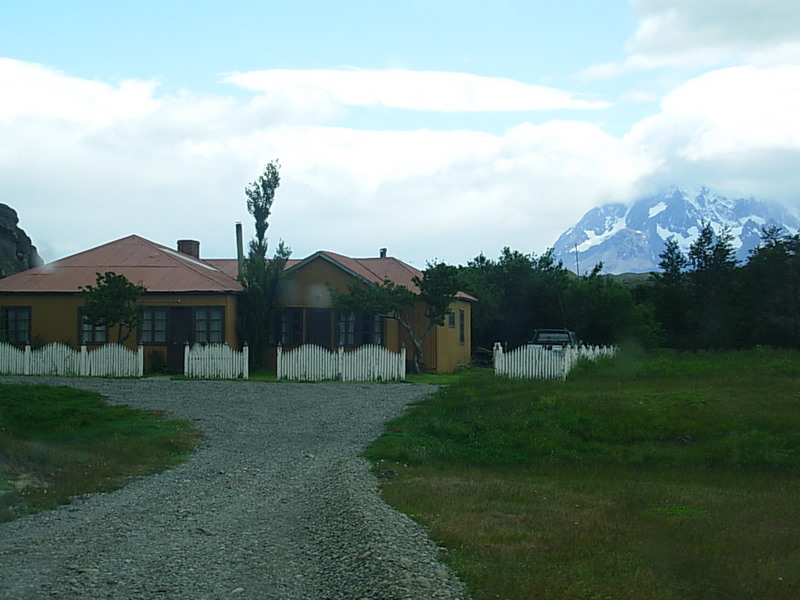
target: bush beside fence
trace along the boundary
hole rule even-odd
[[[601,357],[615,355],[617,349],[613,346],[583,346],[573,347],[565,346],[558,350],[553,350],[537,345],[530,345],[522,346],[508,352],[504,351],[501,344],[498,342],[494,344],[493,359],[495,375],[517,378],[540,379],[565,379],[572,367],[581,359],[595,360]]]
[[[290,351],[284,351],[280,345],[277,350],[277,379],[284,379],[314,381],[332,380],[351,381],[374,381],[405,380],[406,358],[405,347],[397,354],[381,346],[373,345],[362,346],[351,352],[345,352],[341,346],[335,353],[314,344],[307,344]]]

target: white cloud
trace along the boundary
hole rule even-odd
[[[660,114],[640,122],[633,128],[632,137],[641,140],[670,140],[670,144],[662,144],[659,149],[675,153],[688,160],[710,160],[756,153],[760,151],[778,148],[800,150],[800,121],[797,117],[797,108],[800,104],[800,66],[792,66],[763,69],[747,66],[713,71],[691,80],[671,93],[662,101]]]
[[[87,82],[35,65],[16,63],[17,74],[8,86],[14,111],[7,110],[0,122],[0,137],[14,142],[0,148],[0,195],[18,211],[26,229],[49,261],[133,232],[166,244],[183,237],[200,238],[204,256],[233,256],[233,222],[243,221],[249,229],[252,221],[245,208],[244,188],[273,157],[281,159],[282,179],[268,233],[273,244],[281,237],[301,256],[322,248],[358,255],[370,254],[387,245],[395,255],[420,265],[432,257],[460,263],[483,251],[495,256],[504,245],[540,253],[582,212],[601,199],[624,190],[639,167],[621,149],[621,144],[592,125],[570,122],[518,126],[502,136],[472,131],[370,131],[319,125],[342,100],[310,95],[299,108],[289,94],[240,98],[196,95],[188,91],[158,98],[154,85],[147,88],[138,110],[128,109],[125,90],[138,88]],[[471,101],[455,100],[459,107],[487,107],[500,100],[477,91]],[[46,80],[48,93],[26,111],[21,100],[44,88],[25,81]],[[407,95],[393,101],[385,89],[379,95],[387,105],[404,105],[413,101]],[[87,107],[109,104],[102,119],[92,119]],[[62,109],[77,97],[76,108]]]
[[[661,113],[635,124],[625,141],[660,164],[667,178],[681,183],[686,177],[706,179],[696,182],[731,188],[735,182],[748,182],[756,189],[739,191],[774,195],[787,200],[800,184],[796,169],[787,168],[787,163],[800,158],[800,121],[797,117],[797,108],[800,104],[800,66],[786,66],[761,69],[749,65],[713,71],[689,81],[666,96],[661,104]]]
[[[654,91],[646,89],[632,89],[622,94],[621,100],[632,103],[648,103],[657,102],[661,99]]]
[[[581,74],[588,80],[605,79],[671,67],[634,83],[635,87],[621,95],[622,102],[653,102],[662,97],[657,113],[634,124],[623,141],[631,153],[639,153],[660,166],[641,183],[651,191],[665,185],[707,185],[736,194],[752,194],[796,205],[800,174],[789,165],[800,160],[800,127],[796,107],[800,105],[800,4],[794,0],[630,0],[640,24],[627,46],[628,57],[622,62],[593,65]],[[680,80],[681,74],[695,74],[694,79]]]
[[[152,97],[156,83],[130,80],[123,81],[116,87],[109,84],[73,78],[43,66],[0,57],[0,121],[20,117],[55,118],[98,126],[106,125],[116,120],[144,117],[158,108],[158,103]]]
[[[388,90],[341,97],[324,93],[303,96],[303,103],[295,102],[295,90],[232,96],[201,95],[186,91],[170,96],[157,96],[157,87],[139,82],[116,86],[73,78],[37,65],[15,62],[15,78],[7,78],[0,123],[0,157],[0,200],[16,209],[26,230],[49,261],[134,232],[170,246],[179,238],[194,237],[202,241],[202,256],[233,256],[233,222],[242,220],[248,233],[253,223],[245,208],[244,188],[272,158],[280,158],[283,174],[268,232],[272,248],[281,237],[302,257],[323,248],[357,256],[376,254],[378,247],[420,266],[433,257],[460,264],[482,252],[495,258],[505,244],[524,252],[542,252],[587,210],[604,202],[631,200],[641,185],[661,176],[665,183],[753,185],[780,192],[773,182],[799,189],[794,164],[800,144],[800,128],[792,110],[800,104],[798,67],[725,69],[689,81],[664,99],[659,114],[640,122],[621,140],[595,125],[576,121],[552,121],[541,124],[522,123],[501,134],[462,130],[362,130],[324,124],[339,115],[345,102],[381,102],[388,106],[407,106],[415,102],[409,95],[391,99]],[[497,105],[477,94],[472,101],[453,100],[458,107]],[[27,108],[24,99],[45,88],[48,92]],[[141,106],[134,104],[127,90],[139,90]],[[93,106],[104,107],[98,119],[86,108]]]
[[[467,111],[532,111],[562,109],[598,109],[607,107],[608,103],[581,99],[565,91],[549,87],[526,84],[511,79],[487,77],[469,74],[426,71],[392,70],[339,69],[335,70],[270,70],[231,74],[224,80],[249,90],[273,94],[293,101],[308,102],[310,97],[315,104],[331,103],[352,106],[373,106],[419,110],[452,112]]]
[[[641,170],[649,167],[638,158],[627,155],[621,143],[594,126],[575,122],[552,122],[541,126],[521,125],[500,136],[468,131],[364,131],[324,127],[289,128],[253,135],[244,146],[256,148],[267,143],[279,147],[284,179],[274,210],[271,233],[285,239],[302,256],[322,247],[352,255],[373,254],[378,248],[388,246],[393,253],[420,266],[427,259],[436,258],[461,263],[483,251],[495,257],[505,244],[526,251],[541,252],[584,211],[601,202],[626,198]]]
[[[614,78],[626,72],[672,67],[695,69],[746,63],[762,66],[796,64],[800,59],[800,4],[795,0],[629,0],[639,21],[637,29],[626,45],[627,57],[624,61],[595,64],[583,71],[582,77],[587,80]]]
[[[655,61],[682,61],[701,53],[717,54],[750,53],[762,49],[800,41],[800,5],[794,0],[662,0],[631,0],[633,8],[640,16],[641,22],[629,46],[630,54],[646,56]]]

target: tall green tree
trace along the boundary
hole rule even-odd
[[[689,265],[689,281],[692,298],[692,317],[693,347],[731,347],[736,345],[738,317],[737,276],[737,262],[733,245],[733,237],[728,228],[724,227],[718,234],[709,223],[705,223],[698,236],[690,247],[688,255]]]
[[[495,337],[503,317],[503,290],[498,284],[495,275],[497,268],[496,263],[482,253],[463,266],[458,267],[459,289],[479,299],[471,308],[472,323],[471,328],[471,346],[474,353],[483,351],[485,355],[491,352],[493,342],[500,339]]]
[[[420,374],[423,362],[423,343],[435,326],[443,325],[458,291],[459,281],[457,268],[441,262],[428,264],[421,277],[415,276],[412,280],[419,290],[418,294],[387,279],[377,285],[370,285],[360,281],[354,281],[348,284],[346,293],[333,292],[333,307],[335,311],[344,314],[352,313],[361,315],[378,314],[385,314],[395,318],[408,335],[413,345],[413,371]],[[424,308],[424,319],[418,319],[417,307],[420,303]]]
[[[774,226],[762,229],[761,244],[752,251],[742,273],[743,283],[742,289],[746,304],[744,337],[749,343],[788,347],[800,347],[800,235],[790,235],[783,227]]]
[[[249,344],[251,361],[254,368],[264,368],[266,364],[267,354],[277,328],[280,314],[278,303],[286,264],[292,251],[281,241],[276,250],[272,259],[266,259],[255,254],[248,256],[243,264],[243,273],[240,278],[243,288],[239,302],[240,337]]]
[[[689,264],[689,261],[681,250],[677,240],[671,238],[666,241],[664,250],[659,255],[659,267],[662,273],[657,273],[653,275],[655,281],[661,283],[667,288],[681,288],[685,283],[685,272]]]
[[[563,296],[569,276],[560,261],[555,261],[551,249],[541,255],[527,254],[505,247],[496,261],[481,255],[459,269],[460,289],[479,299],[473,308],[472,337],[472,348],[492,348],[494,342],[501,342],[511,347],[519,346],[531,340],[535,328],[563,327],[570,317],[564,311]]]
[[[571,277],[561,261],[554,258],[552,247],[540,255],[532,255],[532,284],[530,290],[529,302],[532,309],[533,329],[556,327],[575,328],[573,318],[564,301],[564,294],[568,288]],[[531,339],[532,331],[528,331],[526,341]]]
[[[617,281],[611,276],[602,274],[602,263],[598,263],[590,273],[570,280],[564,295],[565,310],[570,316],[570,328],[574,329],[581,341],[587,344],[599,345],[614,344],[634,344],[647,347],[655,346],[658,341],[658,329],[650,306],[644,303],[637,305],[631,288]]]
[[[653,286],[651,292],[656,319],[660,322],[664,337],[664,341],[669,347],[682,348],[688,346],[688,337],[690,333],[688,314],[691,306],[686,271],[689,265],[689,259],[683,254],[678,243],[673,237],[666,241],[664,250],[659,254],[661,272],[652,274],[651,279]]]
[[[248,253],[243,262],[243,269],[239,279],[243,287],[239,303],[239,320],[240,338],[249,343],[251,364],[255,368],[262,368],[266,366],[267,353],[276,329],[279,316],[278,299],[286,265],[292,251],[281,241],[278,245],[272,260],[266,258],[268,247],[266,232],[269,225],[268,221],[275,197],[275,193],[280,184],[280,164],[276,160],[269,163],[259,177],[245,188],[248,212],[254,217],[255,237],[250,243]]]
[[[255,222],[255,236],[250,245],[250,253],[265,258],[267,251],[267,243],[266,232],[269,225],[269,219],[276,191],[280,184],[280,162],[276,159],[267,164],[262,174],[245,188],[247,199],[247,207]]]
[[[145,309],[140,302],[142,294],[146,293],[146,287],[131,283],[125,276],[110,271],[103,274],[96,273],[96,285],[82,286],[78,289],[82,292],[83,303],[79,310],[80,316],[94,327],[117,327],[117,339],[120,344],[126,341],[134,330],[141,324]]]

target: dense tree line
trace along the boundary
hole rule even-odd
[[[600,265],[587,274],[579,277],[565,269],[560,261],[556,262],[550,250],[540,256],[524,254],[505,247],[497,261],[481,255],[459,269],[462,290],[478,298],[478,302],[473,305],[472,340],[473,348],[490,349],[495,341],[514,348],[529,341],[537,328],[568,328],[577,332],[583,342],[593,344],[621,343],[633,338],[649,345],[653,343],[652,309],[645,305],[637,305],[630,288],[601,273]]]
[[[657,321],[662,331],[662,345],[683,349],[720,348],[736,348],[764,345],[782,347],[800,347],[800,235],[790,235],[780,227],[770,227],[763,230],[759,246],[754,249],[744,264],[737,264],[732,236],[726,228],[716,233],[710,225],[705,226],[685,257],[674,242],[668,242],[661,255],[660,272],[653,275],[653,286],[636,290],[640,302],[650,302],[654,308]]]
[[[670,347],[679,349],[736,348],[760,345],[800,348],[800,236],[788,234],[776,226],[762,231],[761,244],[753,250],[745,264],[737,263],[731,232],[726,229],[716,232],[708,223],[685,255],[674,240],[669,240],[660,256],[659,270],[645,282],[635,286],[625,284],[611,276],[602,274],[602,265],[597,265],[591,272],[577,276],[565,269],[549,251],[540,256],[524,254],[506,247],[496,261],[480,255],[459,269],[460,288],[478,298],[473,308],[473,348],[489,349],[498,341],[513,347],[527,343],[536,328],[566,327],[575,331],[583,342],[593,344],[619,344],[634,343],[646,347]]]

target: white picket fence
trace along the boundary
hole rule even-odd
[[[280,345],[277,349],[277,378],[308,381],[338,380],[345,381],[374,381],[405,380],[406,366],[406,352],[404,347],[400,353],[395,353],[381,346],[373,345],[362,346],[351,352],[345,352],[341,346],[335,353],[314,344],[307,344],[293,350],[284,352]]]
[[[575,364],[582,359],[596,360],[601,357],[615,355],[617,350],[616,346],[591,346],[563,347],[559,350],[550,350],[540,345],[528,345],[519,347],[509,352],[504,352],[501,344],[498,342],[494,344],[493,357],[495,375],[500,375],[515,378],[540,379],[564,379]]]
[[[237,351],[224,344],[190,345],[186,344],[184,352],[184,376],[192,378],[249,379],[249,348],[246,343],[241,351]]]
[[[60,343],[54,343],[34,350],[27,344],[23,351],[10,344],[0,342],[0,373],[23,375],[91,376],[100,377],[141,377],[143,373],[143,361],[144,353],[141,345],[134,351],[117,344],[107,344],[90,351],[83,345],[78,351]]]

